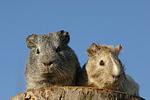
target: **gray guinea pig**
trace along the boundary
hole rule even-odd
[[[26,91],[42,88],[48,87],[61,86],[68,86],[75,85],[76,83],[76,74],[79,69],[80,71],[80,67],[77,56],[76,55],[74,52],[68,45],[70,38],[69,33],[65,31],[62,30],[54,33],[50,33],[42,35],[37,35],[35,34],[29,35],[27,39],[26,38],[27,47],[31,49],[26,63],[25,75],[26,81]]]

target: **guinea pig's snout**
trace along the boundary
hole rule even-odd
[[[116,80],[114,81],[118,81],[120,77],[120,75],[112,75],[112,77]]]
[[[44,62],[44,64],[43,62],[44,66],[51,66],[49,65],[53,64],[54,61],[48,61],[50,62]]]

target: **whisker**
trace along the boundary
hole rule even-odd
[[[67,76],[67,73],[63,70],[60,68],[58,68],[60,72],[61,72],[66,76]],[[63,77],[65,80],[66,81],[68,81],[66,77]]]
[[[61,74],[61,72],[60,71],[56,66],[55,70],[60,76]]]
[[[65,67],[62,66],[60,67],[66,70],[71,71],[71,70]]]
[[[60,71],[66,75],[68,74],[63,70],[60,68],[59,69]]]

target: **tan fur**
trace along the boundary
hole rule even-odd
[[[84,86],[89,86],[101,88],[113,89],[123,91],[133,95],[138,95],[138,85],[133,80],[132,78],[132,82],[130,77],[130,81],[127,77],[126,79],[126,75],[124,71],[124,67],[123,67],[121,62],[118,57],[119,54],[122,48],[121,45],[118,45],[115,49],[113,46],[97,45],[94,43],[87,49],[86,53],[87,52],[89,58],[88,60],[82,69],[82,70],[79,75],[79,77],[78,84]],[[129,88],[128,86],[130,86],[130,90]],[[126,83],[128,84],[125,84]],[[130,92],[131,91],[133,92]]]

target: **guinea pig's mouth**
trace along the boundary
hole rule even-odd
[[[51,75],[55,74],[55,70],[54,65],[49,66],[40,68],[40,74],[43,76],[53,76]]]
[[[118,81],[117,82],[111,83],[105,83],[106,87],[107,88],[111,88],[109,89],[117,88],[115,89],[119,88],[119,84],[120,85]]]
[[[52,73],[43,73],[42,76],[46,78],[54,77],[56,75]]]

